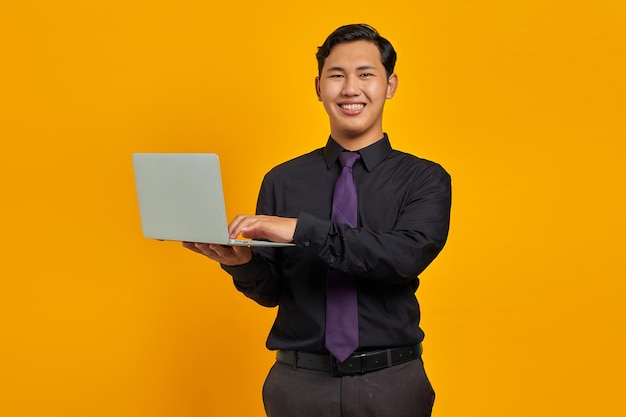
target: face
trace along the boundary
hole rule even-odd
[[[380,52],[374,43],[362,40],[352,42],[341,43],[333,47],[323,66],[321,74],[316,80],[316,88],[318,99],[322,101],[330,120],[331,134],[335,140],[345,148],[351,150],[356,150],[375,142],[383,136],[382,119],[385,101],[394,95],[397,85],[397,77],[394,73],[388,78],[381,60]]]

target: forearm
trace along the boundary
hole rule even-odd
[[[362,217],[359,227],[353,229],[343,224],[318,216],[304,212],[300,214],[294,237],[295,244],[312,247],[321,259],[330,267],[357,275],[362,279],[374,279],[400,283],[412,280],[427,267],[442,249],[447,239],[450,219],[451,189],[449,176],[443,172],[432,178],[411,194],[398,209],[398,216],[386,216],[384,220],[375,213],[367,213]]]
[[[298,246],[303,245],[313,247],[324,262],[330,267],[353,274],[365,279],[392,279],[400,283],[413,279],[427,267],[442,249],[445,243],[447,233],[442,230],[437,236],[430,236],[415,230],[381,232],[362,227],[353,229],[341,224],[315,217],[303,212],[299,220],[294,240]]]

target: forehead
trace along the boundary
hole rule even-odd
[[[359,41],[347,42],[338,44],[333,47],[329,55],[326,59],[324,65],[324,69],[333,68],[342,68],[346,69],[362,67],[383,68],[380,51],[376,45],[372,42],[364,40],[357,40]]]

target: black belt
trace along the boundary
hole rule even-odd
[[[278,362],[297,368],[327,372],[334,376],[344,376],[361,374],[389,367],[413,360],[417,359],[421,354],[421,344],[416,345],[364,352],[358,352],[350,356],[343,362],[338,362],[331,354],[315,353],[311,353],[289,350],[278,350],[276,358]]]

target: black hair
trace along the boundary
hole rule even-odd
[[[318,63],[318,74],[320,76],[326,59],[329,55],[333,47],[338,44],[362,40],[370,41],[376,45],[380,51],[381,59],[386,71],[387,77],[393,74],[397,56],[393,47],[389,41],[383,37],[371,26],[364,24],[352,24],[339,27],[327,37],[322,46],[318,47],[316,56]]]

